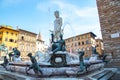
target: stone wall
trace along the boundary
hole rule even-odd
[[[116,56],[115,57],[120,55],[120,0],[96,0],[97,2],[97,4],[99,16],[101,29],[103,40],[105,51],[105,53],[109,53],[114,55],[112,56]]]

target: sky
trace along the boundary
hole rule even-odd
[[[62,30],[64,27],[64,39],[77,35],[84,34],[82,33],[92,32],[96,34],[97,36],[97,38],[102,38],[101,33],[99,20],[97,8],[96,4],[96,0],[0,0],[0,25],[8,25],[13,26],[14,29],[16,29],[16,25],[17,26],[22,29],[33,32],[38,34],[40,32],[42,36],[42,39],[47,43],[45,44],[49,44],[49,38],[51,38],[49,30],[53,30],[54,26],[53,21],[54,23],[55,18],[54,15],[54,11],[58,10],[60,13],[60,17],[62,17],[63,21]]]

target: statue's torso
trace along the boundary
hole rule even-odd
[[[62,22],[62,18],[56,18],[54,22],[54,31],[60,31],[61,30]]]

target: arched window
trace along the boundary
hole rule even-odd
[[[21,39],[24,40],[24,36],[22,36]]]
[[[82,41],[82,45],[84,45],[84,41]]]
[[[14,42],[14,40],[13,39],[9,39],[10,42]]]
[[[78,42],[79,47],[80,46],[80,42]]]

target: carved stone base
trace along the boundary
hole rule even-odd
[[[67,64],[66,59],[66,54],[53,54],[52,53],[50,62],[52,66],[58,67],[62,67],[66,65]]]

